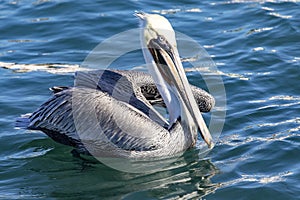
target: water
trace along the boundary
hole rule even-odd
[[[70,155],[72,148],[57,144],[40,132],[31,132],[14,129],[14,119],[21,114],[31,112],[49,97],[50,93],[47,88],[56,85],[73,85],[72,73],[62,73],[55,69],[49,73],[49,69],[33,70],[34,65],[29,66],[29,70],[21,70],[0,68],[0,190],[1,199],[157,199],[165,198],[208,199],[297,199],[300,195],[300,165],[298,156],[300,152],[300,118],[299,73],[300,51],[300,3],[296,1],[178,1],[154,2],[149,0],[139,1],[101,1],[86,3],[66,0],[60,1],[2,0],[0,6],[0,62],[25,64],[49,63],[81,64],[90,51],[103,40],[122,31],[137,27],[137,19],[132,15],[135,10],[163,13],[171,22],[175,30],[188,35],[205,47],[217,64],[218,71],[202,71],[203,75],[213,80],[216,76],[222,76],[226,88],[227,112],[225,124],[219,141],[213,150],[203,159],[198,158],[198,148],[188,151],[168,169],[151,173],[133,174],[117,171],[95,161],[86,162]],[[129,61],[117,63],[121,69],[131,69],[142,64],[142,60],[129,55],[125,58]],[[190,72],[189,78],[194,84],[201,85],[204,81],[194,78]]]

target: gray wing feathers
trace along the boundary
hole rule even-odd
[[[75,87],[83,87],[100,90],[107,93],[115,99],[129,104],[136,108],[148,116],[154,121],[164,127],[168,127],[168,123],[165,118],[160,115],[152,106],[147,100],[141,91],[139,84],[142,80],[146,83],[151,80],[151,77],[142,72],[128,71],[122,71],[114,70],[116,71],[108,70],[100,70],[96,71],[82,72],[77,72],[75,78]]]
[[[215,104],[215,100],[214,97],[204,90],[195,86],[191,85],[192,92],[195,98],[196,102],[197,103],[199,108],[201,112],[210,112],[212,108],[213,108]]]
[[[57,93],[51,98],[46,102],[36,111],[30,116],[30,122],[28,129],[45,129],[58,132],[61,134],[66,134],[73,138],[79,140],[76,134],[76,130],[73,124],[72,111],[72,106],[71,102],[72,94],[71,90],[64,90],[63,92]]]
[[[154,150],[162,147],[162,144],[169,134],[166,130],[151,120],[143,113],[133,107],[112,98],[107,94],[100,91],[87,88],[73,88],[55,94],[55,96],[45,103],[35,112],[31,115],[29,129],[35,129],[42,130],[57,141],[59,137],[58,134],[61,134],[63,139],[67,137],[80,145],[87,143],[95,143],[98,145],[106,145],[113,146],[122,150],[130,150],[141,151]],[[58,142],[66,143],[63,140]],[[152,130],[156,130],[154,135]]]
[[[76,128],[81,140],[87,142],[91,141],[96,143],[101,146],[105,145],[108,147],[114,146],[120,149],[125,150],[145,151],[150,150],[158,149],[163,147],[163,144],[169,135],[168,131],[150,119],[147,115],[126,103],[116,100],[109,95],[98,90],[94,90],[86,88],[73,88],[73,95],[73,115],[74,121],[77,125]]]

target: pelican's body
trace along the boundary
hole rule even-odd
[[[212,146],[211,137],[199,111],[208,112],[213,107],[214,103],[213,97],[201,89],[189,85],[183,71],[176,46],[175,38],[167,38],[168,33],[160,30],[163,26],[168,31],[174,32],[168,21],[162,16],[143,13],[136,14],[144,22],[141,37],[144,54],[151,76],[143,72],[103,70],[91,72],[81,72],[76,74],[74,87],[56,87],[52,88],[54,95],[33,113],[25,115],[17,120],[18,127],[42,131],[57,142],[75,147],[82,153],[90,153],[95,156],[110,157],[142,158],[149,157],[162,157],[177,154],[195,145],[198,128],[207,145]],[[167,120],[153,108],[152,104],[160,104],[167,107],[169,114],[169,120]],[[158,41],[158,37],[164,37],[164,46]],[[154,20],[163,20],[158,23]]]

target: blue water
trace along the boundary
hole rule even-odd
[[[41,0],[2,0],[0,4],[0,63],[0,108],[0,199],[7,199],[197,199],[300,199],[300,189],[300,136],[300,86],[299,82],[300,74],[300,2],[295,0],[277,1],[149,1],[90,1],[92,2]],[[138,27],[137,19],[133,15],[135,10],[160,13],[169,19],[175,30],[190,36],[206,49],[216,63],[218,70],[212,71],[202,70],[203,75],[212,80],[218,76],[222,77],[226,91],[226,114],[225,124],[218,142],[213,150],[204,158],[199,158],[197,148],[188,151],[168,169],[151,173],[133,174],[114,170],[96,161],[86,162],[71,155],[72,148],[55,143],[42,133],[14,129],[15,118],[22,114],[31,112],[50,97],[49,87],[56,85],[73,85],[73,72],[60,73],[55,69],[36,69],[34,64],[45,63],[81,64],[92,49],[102,41],[123,31]],[[125,57],[130,62],[118,62],[119,69],[131,69],[142,64],[142,59],[136,59],[135,55],[141,55],[139,51]],[[4,63],[15,63],[30,64],[29,69],[19,70]],[[204,82],[188,74],[191,82],[200,86]],[[222,101],[223,96],[216,96],[216,101]]]

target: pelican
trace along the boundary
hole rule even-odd
[[[75,87],[52,87],[53,96],[32,113],[23,115],[17,119],[16,127],[32,130],[40,130],[57,142],[74,147],[80,153],[108,157],[137,158],[159,157],[170,156],[180,153],[196,145],[198,131],[210,149],[214,144],[210,133],[200,112],[209,112],[214,105],[214,98],[203,90],[189,84],[182,65],[177,48],[175,33],[169,21],[163,16],[141,12],[137,12],[136,15],[141,23],[141,44],[144,57],[150,74],[134,71],[110,70],[101,70],[75,73]],[[166,107],[170,119],[166,119],[153,106],[158,104]]]

